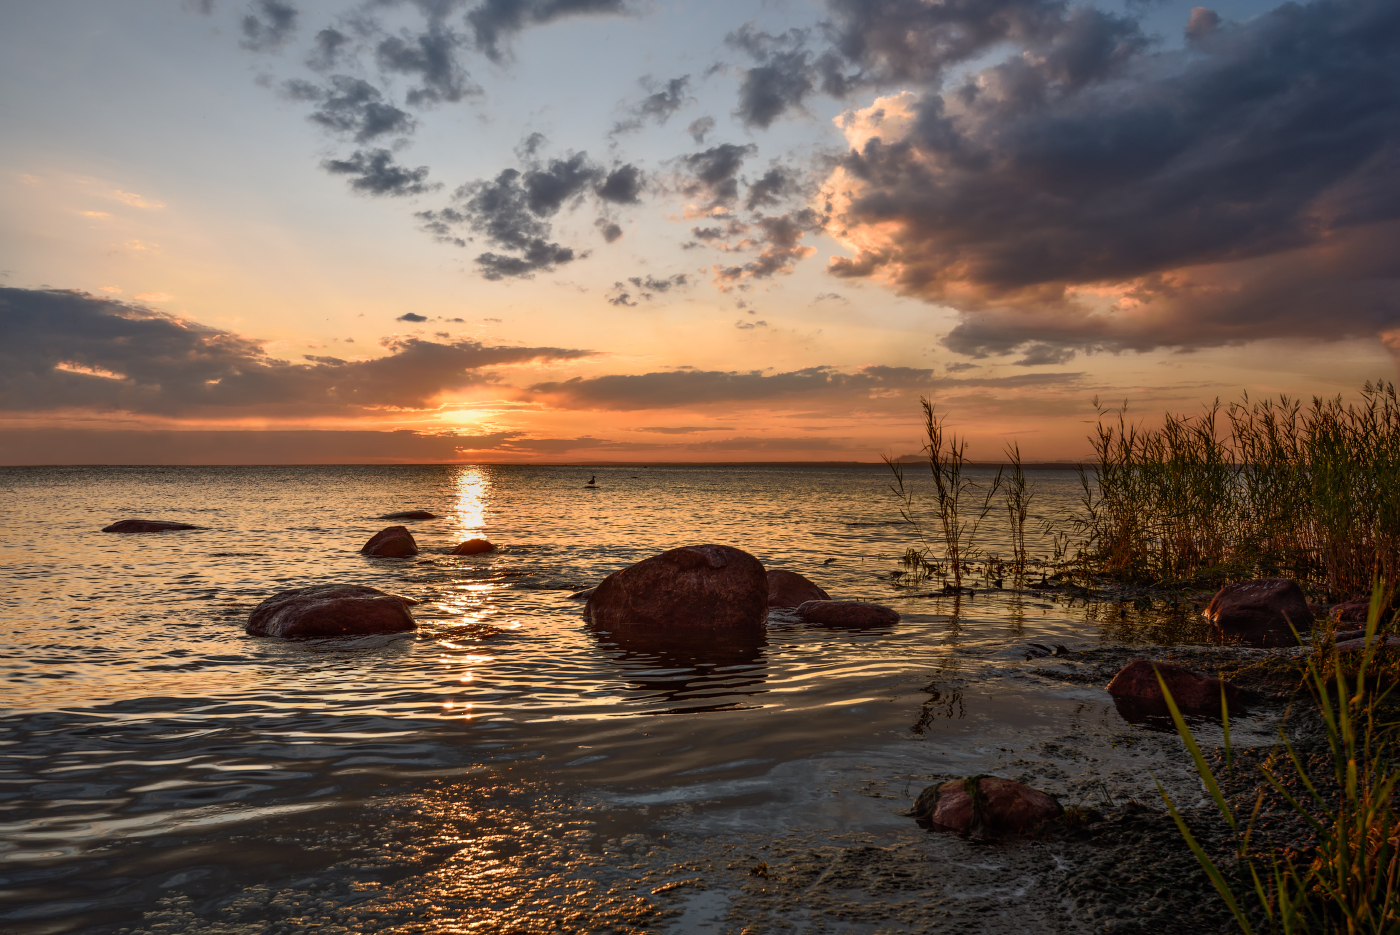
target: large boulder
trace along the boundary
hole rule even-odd
[[[1261,647],[1297,646],[1294,630],[1300,635],[1309,634],[1313,623],[1313,615],[1300,588],[1294,580],[1280,578],[1263,578],[1225,586],[1213,597],[1203,613],[1226,641]]]
[[[290,638],[308,638],[393,633],[413,630],[417,625],[406,607],[414,601],[386,594],[372,587],[349,585],[318,585],[279,592],[264,600],[250,614],[246,630],[249,635]]]
[[[483,554],[493,552],[497,546],[487,540],[479,538],[475,538],[463,542],[453,549],[451,554],[456,555],[468,555]]]
[[[384,529],[370,538],[360,550],[363,554],[380,557],[404,557],[417,554],[419,550],[413,537],[404,526],[392,526]]]
[[[860,628],[890,626],[901,620],[899,614],[891,608],[872,603],[849,601],[812,600],[804,603],[797,608],[797,613],[804,621],[828,626]]]
[[[773,608],[795,608],[808,601],[827,601],[831,598],[824,590],[800,574],[790,571],[780,569],[767,571],[768,593],[768,607]]]
[[[925,788],[916,800],[911,814],[940,830],[987,837],[1024,832],[1061,815],[1064,810],[1052,796],[1011,780],[993,776],[973,776]]]
[[[148,533],[169,531],[202,529],[203,527],[178,522],[128,519],[115,522],[105,527],[101,531],[111,533]]]
[[[1106,688],[1126,721],[1134,722],[1152,718],[1169,717],[1170,713],[1156,673],[1160,673],[1180,711],[1187,715],[1221,717],[1222,687],[1230,712],[1237,712],[1256,699],[1253,693],[1227,682],[1171,664],[1140,659],[1131,662],[1118,672]]]
[[[766,619],[768,584],[763,566],[753,555],[729,546],[709,544],[675,548],[637,563],[606,577],[586,600],[585,615],[598,627],[615,632],[639,628],[681,635],[704,631],[761,631]]]
[[[418,520],[430,520],[438,518],[437,515],[427,511],[418,510],[398,512],[383,515],[379,519]]]

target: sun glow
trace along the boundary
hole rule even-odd
[[[463,468],[458,471],[455,481],[457,500],[452,513],[452,520],[459,539],[470,538],[481,531],[485,524],[486,501],[491,485],[487,472],[479,467],[473,466]]]

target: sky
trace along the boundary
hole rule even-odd
[[[1052,0],[781,0],[761,3],[601,0],[0,0],[0,464],[729,461],[872,461],[920,450],[920,397],[930,398],[976,460],[999,460],[1013,442],[1029,460],[1079,460],[1098,410],[1125,406],[1134,421],[1250,396],[1354,394],[1366,380],[1395,379],[1400,336],[1400,6],[1390,0],[1071,3]]]

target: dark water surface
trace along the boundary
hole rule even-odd
[[[1026,895],[1046,884],[1014,858],[921,830],[900,812],[931,778],[987,771],[1029,780],[1069,801],[1096,795],[1153,797],[1150,768],[1189,798],[1198,795],[1171,743],[1122,721],[1100,685],[1074,679],[1058,658],[1025,660],[1026,641],[1090,648],[1204,636],[1158,614],[1067,604],[1027,590],[990,591],[955,603],[890,581],[914,535],[897,518],[883,469],[835,467],[598,468],[598,490],[582,489],[593,468],[357,467],[0,469],[0,606],[6,638],[0,694],[0,932],[925,931],[932,905],[983,913],[975,930],[1014,930],[1036,911],[1040,930],[1087,931],[1070,911]],[[624,649],[586,629],[569,594],[661,549],[703,542],[729,543],[812,578],[836,597],[881,600],[904,615],[894,628],[861,632],[820,629],[774,613],[763,644],[708,652]],[[244,635],[247,612],[273,591],[325,581],[361,583],[418,599],[415,634],[293,643]],[[388,511],[426,508],[442,518],[409,523],[424,552],[413,559],[368,559],[357,552]],[[780,853],[788,868],[815,861],[805,896],[769,891],[759,866]],[[100,527],[127,516],[182,520],[207,529],[148,535],[103,534]],[[1069,506],[1077,481],[1069,471],[1036,473],[1041,515]],[[502,547],[485,556],[448,556],[456,543],[482,535]],[[929,869],[913,896],[888,883],[912,862]],[[1271,725],[1242,722],[1239,740],[1268,737]],[[986,547],[1007,553],[994,518]],[[840,882],[852,860],[861,881]]]

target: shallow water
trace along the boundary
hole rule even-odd
[[[1121,720],[1101,686],[1075,679],[1061,658],[1026,660],[1025,642],[1062,643],[1073,649],[1205,638],[1194,622],[1123,608],[1069,606],[1028,590],[987,591],[955,602],[889,578],[915,537],[898,519],[883,469],[847,467],[391,467],[0,469],[5,653],[0,709],[0,932],[521,931],[921,931],[921,921],[824,909],[819,898],[754,907],[742,898],[767,847],[851,856],[851,848],[902,849],[946,870],[923,883],[956,906],[1026,907],[1035,882],[1014,862],[993,866],[955,838],[926,834],[900,813],[931,778],[987,771],[1026,779],[1060,796],[1152,797],[1150,767],[1187,797],[1197,795],[1171,742]],[[811,577],[836,597],[878,600],[900,610],[900,624],[876,631],[823,630],[776,612],[762,644],[704,652],[618,646],[585,627],[570,593],[667,547],[722,542]],[[246,613],[271,592],[322,581],[362,583],[416,599],[417,633],[292,643],[245,636]],[[426,508],[442,518],[409,523],[424,552],[413,559],[371,559],[357,552],[389,511]],[[1068,507],[1078,483],[1072,472],[1034,472],[1041,516]],[[101,534],[101,527],[126,516],[182,520],[207,529],[146,535]],[[488,556],[448,556],[455,543],[482,535],[501,546]],[[1238,740],[1263,742],[1273,727],[1242,720]],[[1009,552],[995,516],[984,530],[989,551]],[[1044,930],[1079,924],[1051,906]]]

